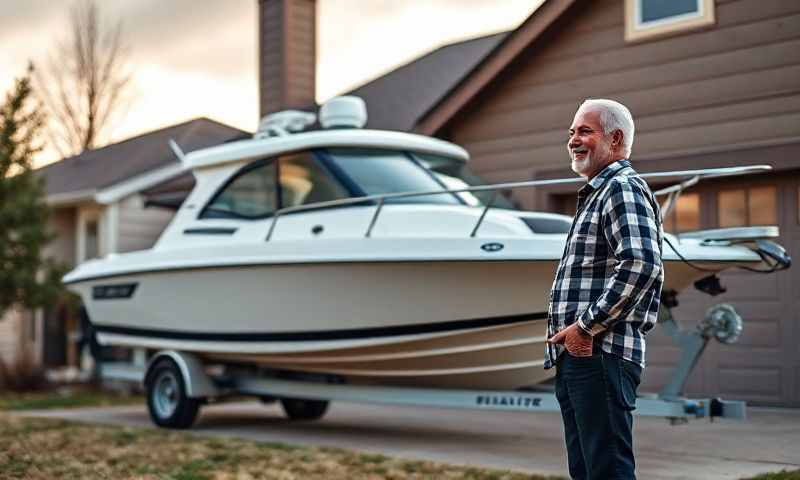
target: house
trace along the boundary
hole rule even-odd
[[[796,259],[800,253],[800,51],[800,3],[777,0],[690,0],[672,3],[655,0],[548,0],[513,31],[445,46],[349,92],[365,99],[370,116],[367,127],[406,130],[444,138],[464,146],[472,155],[472,169],[491,182],[572,177],[565,148],[566,130],[579,103],[587,97],[615,98],[631,107],[637,129],[632,161],[643,172],[769,163],[775,173],[705,182],[683,194],[664,226],[672,232],[722,227],[773,224],[781,226],[780,242]],[[800,268],[765,276],[742,271],[722,275],[728,292],[713,298],[699,292],[684,292],[674,313],[685,328],[692,328],[713,304],[732,303],[746,321],[739,343],[724,346],[712,341],[687,384],[687,393],[698,396],[719,395],[767,405],[800,406]],[[262,60],[272,51],[290,52],[281,58],[284,71],[305,72],[313,62],[313,49],[303,45],[310,38],[304,34],[270,37],[261,31]],[[648,366],[644,390],[660,389],[676,365],[679,353],[662,333],[654,333],[648,343]],[[313,32],[312,0],[261,0],[262,29],[270,11],[290,18],[274,31]],[[526,208],[573,214],[576,189],[567,186],[515,191],[515,200]],[[262,114],[292,104],[290,96],[262,97]],[[293,78],[276,75],[267,61],[262,61],[262,78]],[[297,85],[314,85],[306,78]]]
[[[36,172],[46,183],[46,200],[52,209],[49,227],[57,236],[47,249],[48,255],[70,266],[111,253],[121,253],[151,247],[172,217],[172,211],[161,208],[146,208],[149,198],[146,191],[152,187],[160,187],[182,173],[182,166],[169,147],[168,140],[173,140],[186,152],[240,138],[247,132],[204,118],[194,120],[137,136],[105,147],[83,153],[43,167]],[[8,311],[0,325],[0,354],[6,362],[10,361],[24,348],[33,353],[35,360],[49,367],[78,366],[77,338],[78,318],[62,306],[53,309],[30,312],[19,310]]]
[[[367,127],[414,131],[443,138],[465,146],[471,153],[473,170],[493,182],[572,176],[565,151],[566,130],[579,103],[587,97],[610,97],[629,105],[636,119],[637,132],[632,159],[638,171],[653,171],[770,163],[775,172],[744,178],[726,178],[706,182],[685,192],[664,226],[673,232],[718,227],[777,224],[782,228],[780,241],[796,259],[800,254],[800,81],[800,3],[777,0],[689,0],[675,3],[650,0],[548,0],[513,31],[456,43],[436,50],[350,92],[366,99],[370,116]],[[746,320],[743,336],[733,345],[710,344],[688,385],[690,395],[720,395],[767,405],[800,406],[800,269],[794,268],[771,276],[738,271],[722,276],[728,292],[713,299],[698,292],[685,292],[674,315],[687,328],[700,321],[709,306],[722,302],[733,304]],[[259,0],[259,83],[262,115],[287,108],[314,107],[316,32],[315,0]],[[53,247],[81,261],[89,248],[99,252],[120,251],[129,241],[123,227],[124,198],[136,205],[136,213],[152,222],[150,240],[169,215],[162,209],[142,209],[143,204],[173,206],[191,184],[191,177],[179,175],[164,183],[118,190],[117,195],[102,195],[111,184],[80,187],[94,192],[90,198],[57,189],[48,194],[81,197],[82,206],[64,206],[60,226],[68,234]],[[676,363],[678,352],[662,334],[654,333],[649,343],[645,390],[658,389]],[[573,186],[517,191],[514,199],[526,208],[571,213],[576,199]],[[87,238],[96,238],[106,249],[94,248]],[[161,141],[164,169],[170,155]],[[136,240],[138,248],[146,245],[145,235]],[[141,155],[131,147],[124,155]]]

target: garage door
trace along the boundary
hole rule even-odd
[[[721,274],[723,284],[729,291],[714,298],[693,290],[679,296],[680,305],[672,311],[684,329],[694,329],[708,308],[717,303],[730,303],[736,308],[745,321],[743,334],[735,345],[724,345],[711,341],[687,386],[687,394],[699,396],[719,395],[727,398],[746,400],[752,404],[800,407],[800,291],[800,267],[770,275],[761,275],[743,271]],[[665,224],[673,231],[745,225],[779,224],[781,231],[780,241],[795,259],[800,260],[800,171],[775,175],[735,179],[704,185],[685,194],[680,205]],[[648,338],[648,361],[643,390],[656,392],[667,380],[680,354],[666,336],[658,330]]]

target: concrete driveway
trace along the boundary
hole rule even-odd
[[[464,464],[545,474],[566,475],[566,464],[560,415],[552,413],[482,412],[450,409],[397,407],[334,402],[325,418],[316,422],[304,423],[288,422],[276,404],[266,406],[256,402],[243,402],[206,406],[193,431],[200,434],[227,437],[232,436],[260,441],[319,446],[331,446],[412,459],[424,459],[454,464]],[[735,479],[766,472],[800,468],[800,410],[757,409],[751,408],[747,422],[720,421],[713,423],[697,421],[681,426],[671,426],[663,419],[637,418],[635,435],[639,477],[645,479]],[[32,412],[25,412],[26,416],[52,417],[99,423],[132,426],[152,426],[144,406]]]

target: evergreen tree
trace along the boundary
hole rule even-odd
[[[30,308],[45,306],[55,301],[63,291],[60,280],[64,269],[51,260],[42,258],[43,249],[53,236],[46,231],[48,208],[44,200],[44,182],[34,174],[32,166],[33,156],[43,148],[36,141],[45,120],[39,106],[33,103],[30,80],[31,68],[25,76],[16,80],[13,88],[6,94],[4,103],[0,104],[0,315],[14,304]]]

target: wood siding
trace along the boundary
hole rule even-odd
[[[716,191],[746,184],[774,185],[779,191],[778,212],[782,243],[796,259],[800,253],[800,217],[798,213],[800,174],[800,3],[780,0],[716,0],[716,26],[652,41],[626,43],[624,39],[624,0],[578,1],[439,132],[471,152],[473,169],[492,182],[571,176],[565,145],[567,129],[580,102],[587,97],[613,98],[629,106],[637,123],[632,159],[636,168],[642,171],[768,163],[787,172],[742,180],[730,179],[700,186],[703,229],[716,227]],[[681,326],[692,330],[712,304],[732,303],[745,320],[744,332],[738,344],[724,345],[711,341],[686,390],[691,395],[718,395],[769,405],[800,406],[800,298],[800,268],[765,277],[737,271],[722,276],[729,292],[713,298],[695,291],[684,292],[674,313]],[[658,330],[648,341],[648,367],[643,388],[648,392],[660,389],[675,366],[679,353]],[[563,209],[574,202],[574,187],[516,193],[517,200],[529,208]]]
[[[119,218],[118,222],[119,234],[117,247],[119,253],[127,252],[145,249],[152,247],[173,217],[174,212],[165,209],[155,208],[144,208],[143,199],[139,194],[124,198],[119,204]]]
[[[733,0],[717,2],[717,24],[712,28],[654,41],[630,44],[624,42],[624,16],[622,0],[602,0],[590,2],[579,2],[525,52],[469,108],[451,122],[446,131],[449,137],[471,151],[474,169],[491,178],[495,172],[528,169],[528,179],[534,171],[560,168],[567,160],[565,149],[566,130],[579,103],[588,96],[619,99],[633,111],[637,127],[633,159],[662,158],[676,152],[689,152],[713,145],[744,145],[756,142],[795,139],[800,143],[800,31],[800,3],[777,0]]]

